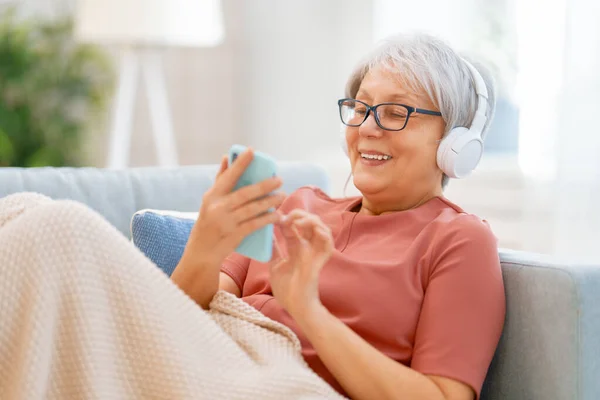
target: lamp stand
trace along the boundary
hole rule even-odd
[[[147,95],[155,147],[159,166],[176,166],[178,163],[175,137],[173,131],[160,52],[155,49],[138,49],[126,48],[123,52],[120,65],[119,80],[114,106],[107,167],[114,169],[122,169],[129,166],[133,115],[136,91],[141,72]]]

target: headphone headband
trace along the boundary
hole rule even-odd
[[[463,58],[462,60],[468,68],[474,84],[474,88],[478,98],[478,102],[476,112],[472,123],[469,129],[472,131],[482,133],[486,120],[488,93],[487,87],[483,78],[479,72],[470,62]]]
[[[479,72],[470,62],[463,58],[463,61],[470,71],[474,81],[476,93],[480,96],[483,96],[487,101],[488,95],[487,87],[483,78]]]

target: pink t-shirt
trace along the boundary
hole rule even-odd
[[[470,385],[478,396],[501,334],[505,313],[505,297],[496,239],[486,223],[477,217],[467,213],[444,198],[437,197],[414,209],[375,216],[365,215],[350,211],[361,202],[360,198],[332,199],[315,187],[304,187],[291,194],[279,208],[285,213],[299,207],[317,215],[332,229],[335,245],[334,254],[321,271],[319,285],[321,301],[328,310],[372,345],[389,357],[424,374],[436,375],[454,379]],[[272,295],[267,265],[233,253],[226,260],[222,268],[239,286],[244,300],[270,318],[291,328],[301,340],[303,357],[312,369],[341,393],[345,392],[322,362],[295,322]]]

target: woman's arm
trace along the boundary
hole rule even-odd
[[[208,266],[188,266],[180,263],[171,276],[172,281],[177,285],[190,297],[198,304],[207,309],[208,305],[218,290],[223,290],[233,294],[238,297],[241,297],[241,292],[234,280],[228,275],[222,272],[219,272],[219,268]]]
[[[207,309],[210,302],[220,287],[220,281],[224,279],[224,289],[231,288],[226,278],[220,278],[220,270],[223,260],[234,251],[244,237],[258,229],[279,221],[279,213],[267,211],[280,205],[286,196],[281,193],[270,194],[281,187],[282,181],[276,177],[233,191],[234,186],[253,159],[253,154],[250,149],[241,154],[229,168],[227,157],[223,157],[214,185],[204,194],[198,218],[193,227],[181,259],[171,276],[172,281],[176,284],[190,297],[203,308]]]
[[[194,263],[183,258],[173,272],[171,276],[172,281],[193,300],[203,308],[207,309],[210,302],[216,293],[219,287],[219,265],[212,265],[200,262]]]
[[[451,379],[424,375],[389,358],[363,339],[321,305],[317,304],[311,309],[306,309],[301,313],[296,312],[293,316],[325,365],[351,397],[356,400],[368,399],[455,400],[471,400],[475,398],[475,394],[469,386]]]
[[[271,265],[270,271],[273,294],[298,324],[327,368],[353,399],[393,399],[397,398],[453,400],[472,400],[477,396],[501,333],[504,313],[502,278],[495,240],[486,227],[478,221],[462,218],[447,235],[447,240],[440,242],[441,255],[434,260],[435,267],[427,287],[416,332],[410,369],[388,357],[359,336],[325,308],[319,298],[318,275],[331,254],[333,242],[329,228],[316,216],[300,210],[296,210],[287,215],[281,225],[286,241],[288,258]]]
[[[242,293],[240,289],[233,279],[228,275],[222,272],[220,273],[219,286],[219,290],[223,290],[230,293],[235,295],[237,297],[241,297]]]

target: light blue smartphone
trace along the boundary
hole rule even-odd
[[[237,253],[261,262],[267,262],[271,260],[273,249],[273,224],[268,225],[255,231],[246,237],[235,250]],[[234,191],[246,186],[258,183],[277,175],[277,164],[275,160],[266,154],[254,150],[254,158],[242,175],[233,189]],[[234,145],[229,149],[228,160],[230,166],[237,157],[247,149],[244,145]]]

